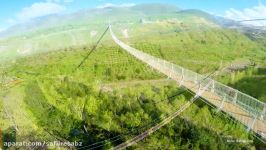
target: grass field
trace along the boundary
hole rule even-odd
[[[109,33],[97,49],[82,66],[73,72],[90,49],[93,44],[103,31],[97,28],[98,34],[92,40],[85,40],[91,33],[80,31],[74,31],[54,33],[48,33],[42,37],[34,36],[28,39],[38,43],[37,45],[42,48],[53,48],[61,50],[38,53],[25,57],[21,57],[3,64],[0,70],[2,74],[2,81],[9,79],[10,84],[17,79],[24,81],[20,85],[1,93],[1,108],[8,108],[8,114],[1,110],[1,125],[7,140],[15,140],[28,139],[29,141],[40,140],[52,141],[56,139],[71,141],[81,141],[85,146],[106,139],[100,147],[106,149],[125,141],[156,123],[175,111],[192,96],[188,92],[171,99],[166,98],[182,90],[174,83],[153,85],[145,84],[128,84],[123,88],[112,86],[110,91],[103,91],[100,85],[115,83],[126,83],[150,80],[164,79],[165,77],[128,54],[112,42]],[[233,30],[214,27],[207,29],[202,29],[206,24],[197,27],[186,25],[174,24],[168,21],[143,25],[139,24],[132,26],[117,26],[115,32],[126,42],[132,46],[157,57],[162,58],[184,67],[203,74],[208,74],[217,69],[230,67],[236,61],[245,59],[251,62],[244,71],[239,70],[222,73],[217,79],[265,102],[265,95],[264,90],[256,89],[259,85],[264,86],[264,75],[263,70],[255,70],[260,66],[265,66],[266,62],[264,58],[266,52],[263,42],[253,41],[243,34]],[[202,102],[198,101],[178,118],[161,130],[148,138],[133,148],[140,149],[167,148],[172,149],[176,148],[185,149],[195,148],[202,149],[239,149],[243,148],[252,149],[262,144],[249,134],[241,124],[233,122],[229,116],[223,115]],[[252,140],[252,143],[231,143],[226,141],[230,139]],[[125,38],[120,31],[128,28],[129,38]],[[106,140],[119,135],[121,137],[118,141]],[[17,124],[18,128],[14,133],[14,124]],[[31,132],[36,136],[30,138]],[[129,130],[132,134],[126,134]],[[18,48],[14,46],[14,50]]]

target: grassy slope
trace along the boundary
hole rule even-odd
[[[126,126],[127,120],[123,120],[121,115],[114,115],[112,108],[116,108],[114,104],[121,100],[121,107],[128,108],[127,104],[122,103],[123,99],[119,98],[119,93],[112,93],[115,95],[113,99],[104,94],[106,98],[94,96],[95,97],[87,97],[82,94],[82,89],[87,86],[96,86],[101,82],[108,82],[155,79],[163,77],[139,62],[120,49],[115,45],[108,42],[109,37],[106,37],[106,44],[100,46],[97,50],[84,65],[83,67],[73,74],[71,72],[78,64],[85,55],[88,48],[79,48],[64,50],[48,53],[37,54],[30,57],[18,59],[11,67],[7,68],[8,76],[15,76],[21,78],[26,81],[22,92],[24,96],[18,96],[14,95],[17,100],[25,102],[35,119],[38,126],[42,128],[49,127],[53,129],[54,134],[66,138],[68,133],[74,128],[78,128],[83,119],[81,113],[75,113],[81,111],[81,106],[87,98],[91,103],[87,105],[87,115],[93,115],[98,122],[92,124],[90,119],[85,121],[89,124],[95,126],[91,132],[95,133],[99,132],[93,130],[105,130],[104,135],[116,135],[121,133],[114,133],[120,131],[124,132],[128,127],[121,127],[121,120]],[[240,34],[231,31],[215,30],[204,32],[203,35],[205,42],[201,42],[202,38],[197,37],[197,32],[177,32],[173,34],[161,34],[160,38],[156,36],[149,36],[144,38],[140,43],[138,39],[133,40],[134,46],[138,48],[154,55],[174,62],[180,65],[202,73],[210,72],[219,66],[220,54],[223,53],[225,63],[244,56],[249,57],[248,52],[256,48],[256,44]],[[216,134],[232,135],[236,137],[247,139],[248,135],[244,133],[242,128],[229,121],[222,116],[218,116],[212,112],[209,108],[203,108],[198,104],[192,107],[184,116],[195,120],[194,124],[196,123],[203,128],[213,129],[206,134],[211,137]],[[141,92],[152,87],[139,88],[137,89],[127,89],[133,92],[121,91],[121,95],[127,96],[133,94],[129,99],[131,106],[142,106],[136,101],[131,101],[141,96]],[[158,106],[150,106],[158,109],[159,116],[163,116],[176,109],[175,104],[163,103]],[[132,124],[127,125],[135,127],[142,125],[140,118],[151,120],[147,115],[151,117],[154,112],[148,112],[141,114],[139,118],[125,117],[124,119],[133,119]],[[161,96],[156,99],[157,92],[153,92],[149,90],[144,94],[152,93],[151,100],[156,100],[165,98],[167,90],[159,94]],[[42,99],[43,106],[36,109],[32,109],[32,102]],[[91,109],[97,107],[90,104],[96,100],[104,101],[98,105],[99,110]],[[52,107],[55,111],[47,116],[43,116],[44,112],[49,111]],[[182,62],[187,59],[199,62],[204,58],[203,64],[192,62]],[[104,137],[98,138],[94,137],[91,142],[95,142],[104,139]],[[81,96],[71,98],[70,91],[75,92],[72,94]],[[154,136],[151,143],[161,138]],[[53,120],[59,120],[54,124],[48,125]],[[66,75],[73,83],[65,80]],[[204,144],[212,141],[209,140],[200,142]],[[68,84],[75,86],[68,90]],[[114,116],[117,122],[110,122]],[[23,111],[24,107],[20,107],[17,111]],[[142,145],[149,147],[148,141]],[[64,128],[60,129],[60,124],[64,124]],[[211,54],[211,57],[206,58],[206,54]],[[102,119],[98,114],[105,114]],[[48,120],[40,120],[41,116]],[[73,90],[81,88],[81,91]],[[183,146],[187,144],[187,142],[183,142]],[[108,109],[106,104],[111,105]],[[56,134],[61,131],[63,134]],[[226,50],[229,46],[231,50]],[[63,116],[67,116],[64,121]],[[114,123],[114,127],[109,125]],[[209,123],[210,119],[214,121]],[[196,129],[200,132],[202,129]],[[229,36],[232,40],[227,39]],[[71,119],[71,123],[67,122]],[[163,131],[163,135],[167,134]],[[39,81],[36,84],[35,80]],[[166,129],[171,131],[171,128]],[[261,59],[252,57],[254,59]],[[73,105],[78,107],[72,107]],[[49,115],[56,117],[50,117]]]
[[[210,29],[205,31],[201,29],[197,29],[189,31],[183,31],[182,27],[179,31],[164,34],[159,32],[155,33],[151,33],[154,35],[149,36],[149,31],[146,32],[146,36],[133,38],[128,40],[131,43],[136,45],[133,46],[144,51],[152,54],[158,57],[163,57],[168,60],[185,67],[201,73],[206,73],[211,71],[220,66],[221,59],[225,65],[226,63],[230,63],[234,60],[242,58],[253,59],[257,62],[262,61],[260,56],[254,57],[249,53],[256,53],[260,47],[258,44],[252,41],[243,35],[234,31],[223,29],[216,28]],[[142,28],[136,30],[140,33],[144,33],[140,30],[145,30],[145,27],[149,28],[147,25]],[[140,38],[144,39],[140,43]],[[160,24],[155,26],[160,27]]]
[[[266,50],[264,43],[257,41],[253,41],[241,33],[232,30],[216,28],[211,28],[207,30],[203,30],[201,26],[189,31],[183,31],[184,29],[178,25],[161,24],[157,24],[151,25],[144,25],[144,26],[132,29],[132,33],[141,33],[143,36],[132,35],[130,39],[124,39],[120,36],[124,41],[136,48],[160,58],[162,58],[174,63],[202,74],[208,74],[216,70],[222,70],[223,68],[230,67],[231,64],[235,65],[235,61],[247,60],[251,61],[251,64],[255,64],[257,66],[249,66],[251,70],[257,67],[261,67],[266,66],[266,60],[265,62]],[[255,97],[262,101],[265,101],[265,94],[262,89],[257,87],[263,87],[264,84],[265,72],[256,73],[256,71],[249,73],[238,71],[230,73],[222,71],[220,77],[216,78],[220,81]],[[170,30],[164,30],[165,27],[169,28],[170,25]],[[153,30],[153,28],[159,28],[162,30]],[[176,27],[175,30],[171,30],[171,28]],[[238,78],[236,82],[236,78]]]

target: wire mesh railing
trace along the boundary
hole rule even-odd
[[[251,121],[245,117],[241,118],[240,117],[236,118],[238,120],[243,123],[247,127],[252,129],[253,124],[249,122],[255,122],[257,118],[263,122],[263,128],[265,127],[266,113],[266,104],[250,96],[228,86],[214,80],[210,78],[206,78],[206,82],[200,84],[212,82],[212,86],[208,87],[208,91],[214,95],[219,97],[220,101],[224,101],[238,108],[248,114],[249,118],[251,118]],[[129,53],[150,66],[155,69],[171,78],[172,78],[180,82],[181,85],[183,81],[184,82],[193,84],[199,83],[205,76],[201,75],[197,73],[174,64],[162,59],[155,57],[131,47],[119,40],[114,34],[112,30],[111,26],[109,27],[111,34],[114,41],[125,50]],[[237,116],[229,113],[233,118]],[[264,132],[263,133],[262,137],[265,137]],[[259,132],[254,131],[257,133]]]

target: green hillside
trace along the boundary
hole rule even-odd
[[[8,51],[1,51],[0,80],[0,127],[3,132],[3,140],[12,142],[27,141],[40,141],[83,142],[77,149],[109,149],[137,135],[153,126],[177,110],[193,96],[169,79],[127,53],[112,41],[111,36],[107,33],[97,48],[79,69],[77,67],[107,27],[108,23],[105,19],[109,13],[118,17],[111,21],[114,31],[122,41],[136,48],[152,55],[169,61],[199,73],[207,75],[216,70],[221,70],[220,74],[214,78],[223,83],[233,87],[265,102],[265,83],[266,49],[264,40],[256,40],[237,30],[222,27],[205,13],[198,15],[197,11],[185,11],[165,5],[153,4],[151,11],[145,10],[150,5],[143,5],[125,9],[118,8],[99,17],[95,24],[81,21],[74,25],[65,24],[55,27],[46,27],[0,40],[1,45],[8,45]],[[243,125],[198,99],[192,106],[169,124],[136,145],[130,149],[236,149],[255,149],[266,147],[252,133],[248,133]],[[36,149],[72,149],[67,146],[54,146],[47,147],[37,146]],[[169,12],[159,15],[157,14],[166,7],[171,8]],[[27,147],[11,147],[10,149],[27,149]],[[240,140],[247,142],[229,142]],[[131,19],[118,20],[122,18],[129,18]],[[131,18],[125,15],[132,14]],[[6,145],[3,149],[9,149]],[[133,15],[133,11],[138,13]]]

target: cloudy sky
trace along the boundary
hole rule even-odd
[[[5,29],[17,23],[24,22],[34,18],[52,14],[68,13],[76,11],[81,9],[92,8],[102,8],[107,6],[128,7],[133,6],[140,3],[144,3],[161,2],[161,0],[0,0],[0,31]],[[193,8],[195,9],[199,9],[221,16],[232,19],[239,20],[266,18],[266,0],[166,0],[163,2],[173,4],[180,8],[187,9]],[[256,22],[259,26],[261,23]]]

